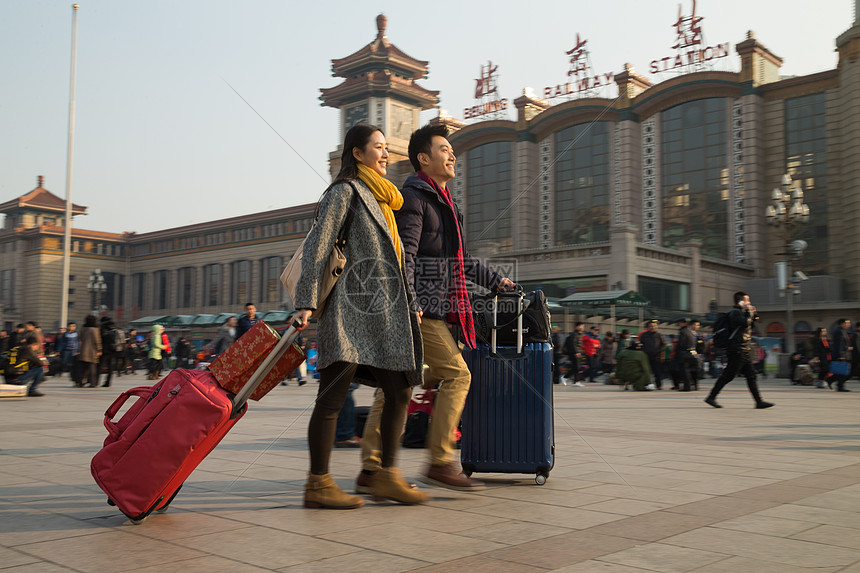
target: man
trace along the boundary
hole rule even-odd
[[[30,334],[24,339],[24,343],[19,348],[11,350],[10,362],[6,372],[6,379],[18,385],[29,385],[27,396],[40,397],[45,395],[36,388],[43,382],[44,374],[43,362],[38,355],[41,343],[38,337],[34,334]]]
[[[653,375],[655,388],[660,391],[662,387],[663,370],[662,367],[663,353],[667,345],[665,338],[658,331],[658,320],[650,320],[647,324],[647,329],[639,334],[638,339],[642,346],[642,349],[648,358],[651,371]]]
[[[754,323],[759,318],[754,307],[750,302],[749,294],[739,291],[734,294],[735,305],[728,314],[730,337],[727,353],[727,365],[704,402],[715,408],[723,407],[716,402],[717,396],[724,386],[732,380],[740,372],[746,377],[748,387],[758,409],[770,408],[775,404],[762,400],[757,384],[755,371],[753,367],[752,344],[752,332]]]
[[[237,340],[257,323],[259,319],[256,314],[256,308],[253,302],[248,302],[245,306],[245,314],[240,317],[236,329],[236,334],[235,339]]]
[[[676,345],[674,359],[675,363],[674,368],[678,374],[678,378],[677,382],[672,389],[683,391],[690,391],[694,383],[695,372],[698,367],[696,346],[697,340],[693,330],[689,327],[690,321],[687,317],[679,320],[680,328]]]
[[[61,357],[61,371],[72,372],[75,357],[80,353],[80,341],[75,322],[69,322],[67,326],[66,332],[62,334],[59,338],[57,346],[57,351]]]
[[[849,362],[848,374],[833,374],[831,383],[835,382],[837,386],[836,390],[840,392],[846,392],[851,391],[845,388],[845,383],[851,378],[851,371],[850,362],[852,361],[854,350],[854,344],[852,334],[850,331],[851,325],[851,320],[842,318],[837,321],[837,327],[832,334],[832,342],[831,353],[833,362]]]
[[[564,351],[567,355],[570,362],[567,379],[573,380],[573,386],[583,386],[579,381],[579,370],[583,363],[583,346],[582,342],[584,330],[584,323],[577,322],[572,333],[566,338],[564,346]],[[561,383],[565,383],[564,378]]]
[[[429,367],[425,372],[425,389],[439,385],[427,438],[430,460],[422,479],[425,483],[463,491],[483,490],[483,484],[464,475],[455,459],[454,431],[460,420],[471,381],[471,375],[461,354],[460,343],[472,348],[476,345],[471,306],[466,291],[466,279],[489,289],[512,290],[514,283],[492,271],[470,255],[466,247],[462,216],[447,187],[447,183],[454,178],[455,155],[445,125],[429,125],[416,130],[411,136],[408,148],[409,159],[416,172],[405,181],[402,191],[404,204],[395,214],[404,252],[404,270],[421,320],[424,360]],[[366,424],[362,444],[363,469],[356,482],[357,493],[371,493],[372,475],[379,467],[379,419],[384,399],[382,392],[378,392]]]
[[[560,333],[560,329],[557,325],[553,325],[551,331],[551,340],[553,347],[553,368],[552,372],[553,380],[553,384],[561,384],[560,369],[561,361],[564,355],[563,350],[563,341]]]

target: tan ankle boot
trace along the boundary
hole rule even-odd
[[[390,500],[409,505],[424,503],[432,499],[428,494],[410,486],[410,484],[402,479],[397,468],[392,467],[388,468],[382,468],[373,475],[373,497],[374,501]]]
[[[363,501],[360,497],[347,494],[338,487],[332,478],[330,474],[319,475],[309,474],[308,479],[305,485],[304,506],[308,508],[351,509],[363,506]]]

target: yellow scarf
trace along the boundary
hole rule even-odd
[[[401,244],[397,225],[393,211],[402,208],[404,201],[402,195],[395,185],[383,177],[378,172],[360,163],[358,167],[359,177],[369,188],[378,202],[387,224],[393,241],[399,264],[403,265],[400,257],[401,251]]]

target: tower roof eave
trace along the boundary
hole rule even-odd
[[[7,213],[14,210],[20,209],[29,208],[50,212],[65,212],[65,201],[42,187],[38,187],[26,194],[1,204],[0,205],[0,213]],[[86,214],[87,208],[88,207],[72,203],[72,215]]]
[[[409,80],[377,72],[368,76],[350,78],[333,88],[322,88],[320,98],[322,105],[337,108],[368,95],[381,95],[392,96],[407,101],[421,107],[422,110],[430,109],[439,104],[439,91],[429,90]]]
[[[411,73],[411,79],[424,79],[427,75],[429,61],[424,61],[413,58],[392,44],[386,38],[375,40],[354,53],[343,58],[332,60],[332,71],[335,76],[347,78],[351,76],[356,69],[366,66],[369,62],[373,62],[375,68],[395,67]]]

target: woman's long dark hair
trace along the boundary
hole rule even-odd
[[[353,154],[353,148],[364,149],[373,134],[378,131],[384,134],[381,129],[375,126],[368,124],[359,123],[350,128],[347,132],[344,140],[341,161],[341,167],[331,186],[356,179],[358,176],[358,164]]]
[[[353,154],[353,148],[364,149],[373,134],[378,131],[384,134],[381,129],[373,125],[360,123],[355,125],[348,130],[344,139],[340,170],[330,185],[326,188],[321,197],[325,195],[331,188],[340,183],[348,182],[358,178],[358,164]],[[314,221],[318,218],[319,200],[314,213]]]
[[[86,316],[84,324],[85,327],[96,327],[98,326],[97,321],[98,320],[96,316],[91,314]]]

